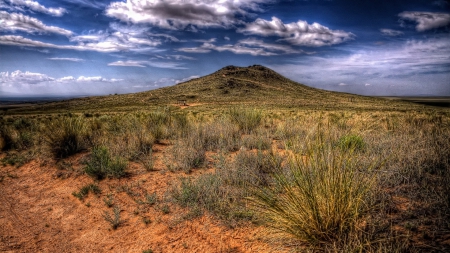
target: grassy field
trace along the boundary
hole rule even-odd
[[[208,76],[170,87],[142,93],[77,99],[8,110],[0,118],[0,146],[1,150],[0,189],[6,192],[26,177],[27,166],[35,162],[51,168],[41,173],[55,173],[54,182],[75,181],[71,198],[73,205],[98,209],[99,217],[92,222],[116,232],[141,230],[155,237],[150,227],[128,227],[137,216],[144,224],[157,223],[176,230],[210,216],[221,227],[234,231],[263,231],[257,236],[264,245],[262,252],[444,252],[450,250],[450,110],[445,108],[317,90],[293,82],[260,65],[247,68],[228,67]],[[173,249],[168,249],[149,238],[151,252],[169,252],[178,247],[185,252],[196,251],[186,243],[167,242]],[[231,248],[202,248],[210,252],[253,252],[242,242]],[[147,183],[156,180],[165,183],[157,189]],[[5,194],[2,199],[21,201]],[[178,100],[187,100],[187,105],[178,104]],[[0,209],[2,215],[7,216],[7,209]],[[1,236],[8,236],[8,231],[3,231]],[[131,246],[125,246],[121,250],[130,250]],[[142,248],[145,243],[136,241]],[[4,250],[13,250],[3,245]]]

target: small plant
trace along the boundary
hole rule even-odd
[[[145,203],[149,205],[153,205],[156,204],[157,200],[157,196],[156,193],[151,193],[153,194],[146,194],[145,199]]]
[[[110,193],[108,193],[106,197],[103,200],[107,207],[112,207],[114,203],[114,198],[112,194]]]
[[[153,253],[153,250],[151,249],[146,249],[148,250],[145,250],[141,253]]]
[[[161,207],[161,212],[162,210],[163,214],[169,214],[171,212],[170,207],[169,205],[165,204]]]
[[[364,150],[366,145],[362,137],[358,135],[352,134],[343,136],[338,140],[337,145],[343,150],[347,150],[362,151]]]
[[[144,224],[147,225],[148,225],[152,222],[150,218],[146,217],[142,217],[144,218],[142,219]]]
[[[76,197],[80,200],[84,200],[85,197],[91,192],[97,195],[101,193],[101,189],[95,184],[90,184],[83,187],[77,192],[73,192],[72,195]]]
[[[127,161],[122,158],[118,157],[112,158],[107,148],[105,147],[97,147],[93,149],[91,158],[88,162],[85,171],[87,174],[97,179],[102,179],[106,177],[115,178],[120,178],[126,175]]]
[[[113,215],[112,215],[106,211],[105,212],[103,216],[103,217],[106,221],[110,223],[111,227],[115,230],[119,227],[122,222],[120,219],[120,209],[117,205],[113,210]]]

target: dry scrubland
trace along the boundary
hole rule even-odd
[[[174,106],[175,95],[165,106],[157,103],[150,108],[135,105],[139,110],[131,112],[119,105],[107,113],[105,108],[81,113],[87,105],[79,100],[63,103],[84,104],[72,110],[40,107],[34,112],[9,112],[1,117],[0,222],[0,251],[97,252],[350,252],[443,252],[450,250],[450,110],[396,102],[358,97],[359,101],[348,103],[350,95],[346,94],[335,105],[327,99],[327,94],[336,100],[340,94],[324,92],[316,95],[324,100],[305,106],[235,101],[218,103],[199,97],[198,106]]]

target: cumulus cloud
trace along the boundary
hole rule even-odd
[[[5,11],[0,11],[0,31],[20,31],[28,33],[50,33],[59,34],[67,36],[71,36],[73,34],[71,31],[61,28],[53,26],[48,26],[43,23],[39,20],[35,18],[24,15],[20,13],[9,13]]]
[[[234,44],[216,45],[212,43],[208,42],[203,43],[200,47],[186,48],[181,48],[177,50],[180,51],[190,53],[207,53],[212,51],[212,50],[220,52],[228,51],[237,54],[247,54],[255,56],[271,56],[283,54],[294,54],[305,53],[304,51],[291,48],[290,46],[277,44],[265,43],[264,41],[252,38],[249,38],[238,41],[238,43]]]
[[[122,81],[122,79],[113,79],[104,78],[100,76],[89,77],[81,76],[76,79],[72,76],[68,76],[60,78],[56,78],[49,76],[45,74],[32,72],[28,71],[23,72],[18,70],[11,72],[0,72],[0,85],[3,86],[31,85],[45,84],[58,83],[83,82],[85,83],[90,82],[115,82]]]
[[[67,76],[62,78],[61,78],[56,81],[60,82],[68,82],[76,80],[73,76]]]
[[[59,17],[63,15],[67,12],[64,8],[58,7],[60,8],[48,8],[42,5],[35,1],[29,0],[6,0],[13,8],[14,9],[22,10],[23,8],[24,7],[29,9],[33,11],[39,12],[54,16]]]
[[[77,58],[67,58],[55,57],[51,57],[53,58],[48,58],[46,59],[60,61],[65,61],[80,62],[84,61],[83,59]]]
[[[416,28],[417,31],[421,32],[437,28],[446,26],[450,24],[450,14],[446,13],[430,12],[419,12],[406,11],[397,15],[403,20],[407,20],[412,21],[417,23]]]
[[[250,12],[261,11],[259,4],[273,1],[271,0],[246,0],[242,1],[228,0],[195,0],[191,1],[179,0],[128,0],[124,2],[112,2],[105,10],[106,15],[110,17],[116,18],[124,22],[139,23],[145,23],[165,29],[189,29],[195,31],[197,27],[201,28],[218,27],[223,27],[227,28],[242,23],[237,17],[249,16]]]
[[[40,73],[28,72],[30,71],[23,72],[19,70],[17,70],[10,73],[8,72],[0,72],[0,83],[5,84],[11,83],[12,84],[19,83],[36,84],[44,82],[53,81],[56,79]]]
[[[281,37],[280,41],[285,41],[293,45],[318,47],[339,44],[354,39],[355,35],[351,33],[340,30],[332,30],[317,23],[309,24],[305,21],[300,20],[294,23],[284,24],[278,17],[272,17],[271,21],[258,18],[254,22],[246,24],[246,27],[236,30],[241,33],[264,36],[272,36]]]
[[[389,29],[380,29],[380,31],[383,35],[388,36],[394,37],[397,36],[404,34],[403,32],[395,30]]]

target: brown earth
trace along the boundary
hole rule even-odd
[[[159,199],[163,198],[169,187],[186,173],[165,171],[162,161],[156,158],[155,171],[147,172],[140,164],[133,163],[129,165],[131,175],[124,179],[107,179],[97,183],[103,192],[97,196],[91,192],[82,202],[71,194],[82,187],[95,181],[81,172],[83,167],[82,163],[88,154],[80,154],[63,161],[67,168],[63,169],[54,162],[34,160],[18,168],[8,166],[0,168],[1,175],[5,175],[0,183],[0,252],[141,252],[150,248],[155,252],[284,252],[288,250],[282,247],[280,242],[268,241],[267,236],[262,228],[250,223],[234,228],[227,226],[208,214],[195,218],[187,218],[188,211],[169,203],[170,213],[165,215],[162,211],[162,201],[153,206],[138,204],[137,200],[145,198],[143,193],[157,193]],[[114,205],[120,206],[121,225],[114,231],[103,216],[106,211],[112,215],[112,208],[108,208],[104,201],[109,192],[114,196]],[[212,169],[198,169],[189,175],[194,176],[212,171]],[[145,217],[149,223],[142,222]]]

